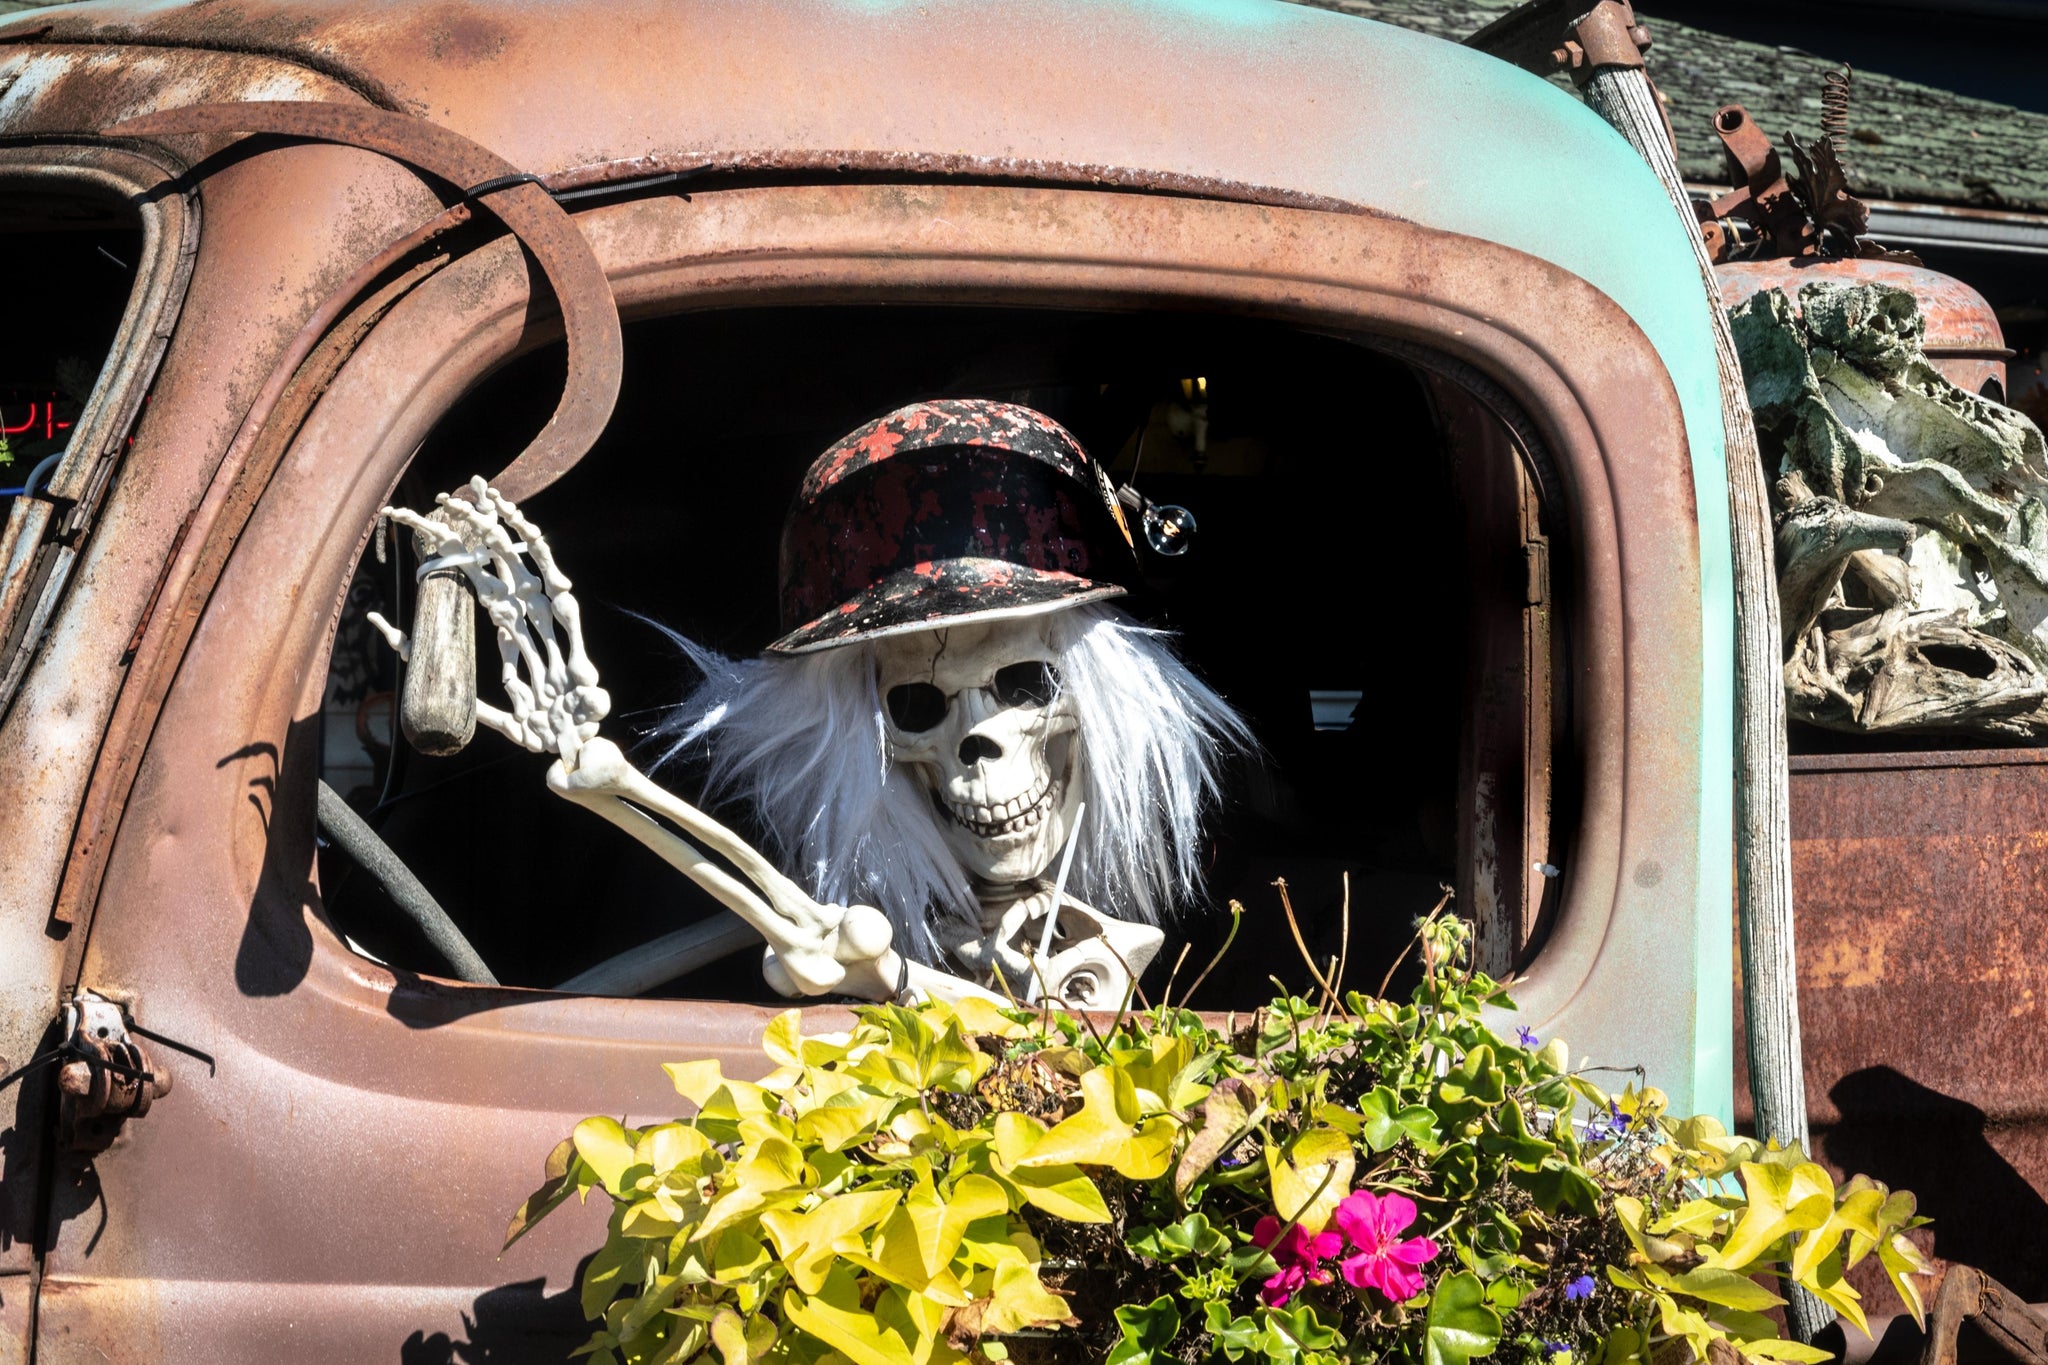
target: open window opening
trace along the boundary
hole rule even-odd
[[[0,307],[0,524],[0,713],[4,711],[23,673],[30,650],[68,571],[71,555],[59,525],[72,499],[53,497],[51,483],[83,420],[119,333],[144,264],[145,234],[136,208],[113,195],[51,176],[9,178],[0,167],[0,253],[11,265],[7,295]]]
[[[1284,878],[1307,951],[1321,964],[1347,951],[1346,986],[1375,990],[1445,886],[1480,927],[1484,964],[1504,973],[1538,948],[1562,856],[1552,834],[1571,814],[1557,755],[1569,725],[1547,510],[1506,426],[1460,388],[1353,341],[1225,316],[853,306],[704,313],[629,324],[625,386],[607,435],[564,480],[527,502],[584,603],[584,634],[613,702],[604,730],[646,768],[662,747],[643,738],[697,678],[654,621],[728,655],[751,656],[779,634],[775,585],[782,520],[807,466],[845,432],[907,401],[959,395],[1020,403],[1056,418],[1125,486],[1193,514],[1193,545],[1182,555],[1143,554],[1142,620],[1175,632],[1183,658],[1250,721],[1259,750],[1230,767],[1227,796],[1204,822],[1205,895],[1168,924],[1168,943],[1142,981],[1155,996],[1186,945],[1182,992],[1224,943],[1232,900],[1246,911],[1231,949],[1191,1004],[1212,1010],[1251,1005],[1309,980],[1273,883]],[[401,666],[365,618],[409,619],[415,572],[408,536],[367,550],[351,583],[332,655],[322,727],[321,773],[428,888],[502,983],[547,988],[716,911],[716,902],[624,834],[545,790],[546,761],[485,732],[455,757],[423,757],[394,736]],[[393,498],[412,508],[500,464],[544,421],[557,391],[560,357],[543,350],[506,365],[445,414]],[[447,967],[377,878],[325,843],[320,869],[326,915],[356,950],[394,965],[441,975]],[[662,984],[651,995],[773,1001],[754,947]],[[656,779],[695,802],[700,775],[685,762],[655,769]],[[742,807],[711,811],[759,847],[770,844]],[[497,666],[488,623],[479,623],[480,671],[490,698]]]

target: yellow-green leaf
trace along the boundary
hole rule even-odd
[[[1867,1337],[1869,1330],[1858,1292],[1843,1277],[1841,1257],[1838,1253],[1829,1256],[1818,1264],[1811,1275],[1799,1278],[1799,1282],[1852,1323]]]
[[[668,1073],[676,1091],[701,1109],[709,1098],[723,1083],[721,1064],[715,1059],[664,1064],[663,1070]]]
[[[776,1016],[763,1030],[762,1047],[767,1056],[779,1066],[802,1068],[804,1064],[802,1053],[801,1010],[790,1009]]]
[[[1349,1139],[1333,1128],[1315,1128],[1303,1133],[1289,1151],[1268,1147],[1267,1156],[1275,1209],[1283,1220],[1297,1220],[1309,1233],[1321,1232],[1340,1200],[1349,1194],[1356,1156]]]
[[[620,1182],[625,1171],[635,1164],[635,1135],[614,1120],[606,1117],[590,1117],[576,1125],[572,1138],[577,1154],[589,1165],[612,1194],[619,1195],[626,1193]]]
[[[1748,1204],[1735,1228],[1718,1253],[1718,1262],[1730,1269],[1744,1270],[1788,1233],[1816,1229],[1825,1224],[1834,1211],[1834,1184],[1826,1170],[1811,1162],[1744,1162],[1740,1168]]]
[[[782,1301],[786,1320],[858,1365],[921,1365],[910,1344],[900,1332],[890,1330],[876,1313],[863,1309],[853,1275],[843,1266],[830,1275],[819,1293],[808,1295],[794,1289],[786,1292]]]
[[[1852,1232],[1860,1234],[1859,1240],[1864,1247],[1874,1244],[1878,1236],[1877,1216],[1885,1201],[1886,1191],[1875,1187],[1865,1187],[1847,1193],[1825,1224],[1804,1236],[1795,1249],[1791,1267],[1795,1277],[1802,1277],[1810,1273],[1821,1260],[1834,1251],[1845,1235]],[[1852,1245],[1850,1265],[1861,1258]]]
[[[990,1303],[981,1320],[982,1332],[1001,1334],[1041,1326],[1074,1325],[1078,1322],[1066,1301],[1045,1288],[1034,1267],[1021,1261],[1007,1261],[996,1266]]]
[[[1693,1297],[1728,1308],[1752,1312],[1759,1312],[1782,1303],[1783,1299],[1744,1275],[1719,1267],[1701,1266],[1671,1278],[1671,1287]]]
[[[1917,1325],[1925,1331],[1925,1311],[1920,1286],[1911,1276],[1930,1274],[1932,1267],[1916,1245],[1902,1233],[1897,1233],[1881,1242],[1877,1249],[1881,1264],[1895,1290],[1913,1315]]]
[[[634,1149],[633,1157],[634,1163],[648,1165],[657,1177],[664,1176],[679,1165],[699,1158],[712,1147],[710,1141],[693,1127],[680,1123],[667,1123],[643,1131]]]
[[[794,1283],[806,1293],[818,1293],[834,1261],[833,1244],[841,1238],[858,1235],[881,1224],[903,1196],[901,1190],[890,1189],[856,1192],[837,1196],[802,1214],[786,1210],[770,1210],[761,1215],[761,1225],[769,1234]]]
[[[1016,1187],[1026,1202],[1065,1221],[1084,1223],[1106,1223],[1112,1220],[1100,1191],[1077,1166],[1061,1166],[1018,1168],[1007,1172],[1004,1178]]]
[[[1117,1067],[1099,1067],[1082,1075],[1083,1109],[1053,1127],[1015,1164],[1023,1166],[1084,1165],[1108,1166],[1131,1180],[1151,1180],[1164,1173],[1169,1163],[1177,1126],[1172,1119],[1161,1116],[1141,1122],[1136,1089],[1130,1077]]]

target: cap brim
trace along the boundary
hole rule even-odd
[[[952,625],[1038,614],[1126,594],[1124,586],[1054,571],[1037,570],[995,558],[961,558],[920,564],[890,575],[831,611],[787,633],[766,648],[772,653],[799,654],[856,642]]]

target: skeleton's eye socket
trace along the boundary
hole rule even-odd
[[[887,693],[886,702],[892,720],[899,729],[911,733],[920,733],[934,728],[945,719],[948,704],[946,694],[930,683],[913,682],[895,686]]]
[[[1059,671],[1047,661],[1029,661],[1009,665],[996,671],[991,681],[990,690],[999,703],[1007,707],[1044,707],[1058,696],[1061,686]]]

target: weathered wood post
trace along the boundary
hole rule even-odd
[[[1808,1132],[1798,1010],[1790,858],[1785,697],[1772,520],[1755,429],[1726,311],[1720,306],[1713,268],[1680,174],[1669,127],[1643,64],[1650,36],[1636,21],[1627,0],[1605,0],[1585,10],[1585,0],[1531,0],[1466,39],[1468,44],[1540,73],[1568,67],[1590,107],[1625,137],[1657,174],[1686,229],[1710,304],[1722,399],[1736,618],[1736,695],[1735,854],[1749,1073],[1758,1133],[1805,1146]],[[1795,1288],[1787,1311],[1791,1327],[1803,1342],[1833,1318],[1819,1301]]]
[[[421,753],[442,756],[457,753],[469,743],[475,734],[477,696],[475,618],[477,607],[474,591],[460,568],[444,568],[428,574],[419,583],[411,627],[408,665],[401,694],[400,725],[406,740]],[[437,553],[438,547],[427,537],[415,532],[414,545],[421,563]]]

